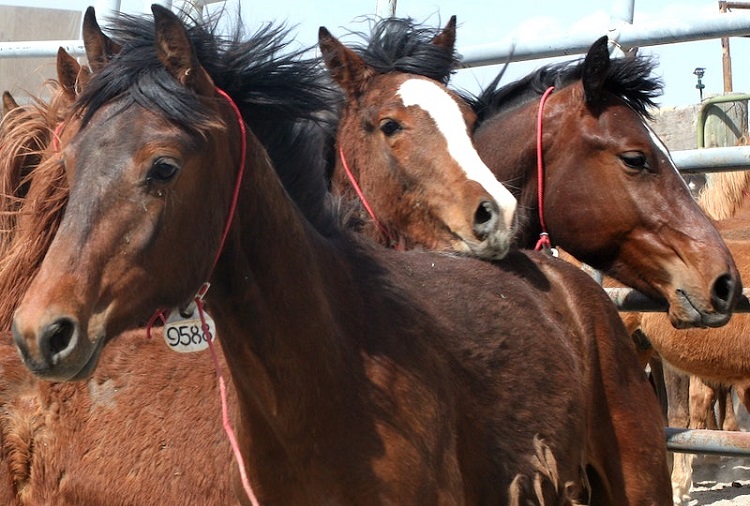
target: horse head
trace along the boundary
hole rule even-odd
[[[360,198],[370,215],[368,220],[374,237],[387,244],[409,248],[419,246],[431,249],[456,250],[485,258],[498,259],[504,257],[510,247],[516,200],[505,187],[499,183],[479,157],[469,137],[475,120],[474,114],[463,100],[437,80],[411,71],[392,70],[380,72],[364,58],[332,36],[325,28],[320,28],[319,44],[327,69],[346,95],[346,104],[341,115],[337,137],[338,155],[332,183],[334,192]],[[431,39],[427,47],[435,47],[437,56],[452,52],[455,37],[455,17],[444,30]]]

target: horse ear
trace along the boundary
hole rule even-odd
[[[69,54],[64,48],[60,47],[58,50],[56,63],[58,80],[65,94],[74,101],[77,91],[78,78],[81,68],[81,66],[74,57]]]
[[[360,94],[367,80],[374,75],[373,71],[358,54],[345,46],[324,27],[319,28],[319,46],[326,66],[331,76],[348,96],[356,96]]]
[[[454,50],[456,38],[456,15],[453,15],[442,31],[442,32],[435,36],[432,41],[433,45],[440,47],[452,52]]]
[[[89,6],[86,11],[84,17],[82,30],[85,50],[90,67],[94,71],[98,71],[116,54],[120,52],[121,46],[113,41],[103,33],[96,19],[94,7]]]
[[[86,86],[90,80],[92,72],[90,68],[86,65],[81,65],[79,71],[76,81],[76,85],[75,89],[76,95],[80,94],[81,92]]]
[[[179,17],[170,10],[157,4],[152,4],[152,10],[155,22],[156,38],[156,47],[158,58],[173,77],[184,86],[202,95],[210,95],[214,93],[215,87],[211,78],[197,59],[186,29]]]
[[[596,41],[589,50],[584,60],[582,70],[582,79],[585,96],[585,102],[589,105],[595,105],[601,100],[603,88],[609,72],[610,64],[610,58],[608,48],[608,36],[603,36]]]
[[[12,96],[8,91],[4,91],[2,95],[2,112],[3,116],[7,115],[10,111],[19,107],[19,106],[15,100]]]

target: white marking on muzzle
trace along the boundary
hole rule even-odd
[[[465,173],[468,179],[478,182],[493,197],[503,213],[503,217],[506,227],[510,230],[516,208],[517,201],[505,186],[499,182],[479,156],[472,142],[458,104],[449,94],[436,83],[429,80],[416,78],[407,80],[400,86],[398,93],[405,107],[417,106],[423,109],[432,117],[447,143],[449,153]]]

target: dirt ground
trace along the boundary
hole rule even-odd
[[[693,484],[689,506],[750,506],[750,459],[707,456],[697,456],[694,465]]]

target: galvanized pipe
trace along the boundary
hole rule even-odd
[[[463,64],[468,67],[497,64],[513,61],[521,61],[586,53],[594,41],[603,35],[607,35],[624,48],[641,47],[726,37],[750,35],[750,16],[744,13],[717,14],[690,19],[673,19],[659,26],[641,26],[622,23],[617,26],[595,28],[587,32],[570,33],[546,39],[517,39],[459,48],[459,52],[463,55]]]
[[[733,146],[731,147],[715,147],[702,149],[671,151],[672,158],[679,172],[686,174],[718,172],[745,170],[750,169],[750,146]]]
[[[743,456],[750,456],[750,433],[735,431],[704,430],[692,429],[682,429],[666,427],[665,432],[668,450],[683,453],[699,453],[734,457]]]
[[[548,39],[520,39],[459,48],[465,66],[471,67],[516,61],[528,60],[585,53],[596,38],[606,34],[625,48],[648,46],[735,36],[750,35],[750,16],[743,13],[729,13],[692,19],[672,20],[661,26],[638,26],[623,22],[614,27],[595,29],[582,33],[574,33]],[[59,41],[48,41],[44,44],[29,41],[0,43],[0,58],[41,57],[54,57],[59,46],[70,47],[74,55],[83,54],[75,49],[84,47],[81,40],[72,40],[63,42]],[[104,10],[111,10],[114,5],[120,5],[116,0],[103,0],[101,4]],[[395,1],[391,0],[391,5],[395,5]]]

